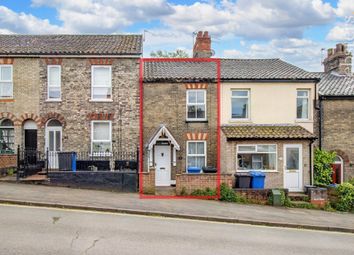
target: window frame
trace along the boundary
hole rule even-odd
[[[251,119],[250,116],[251,110],[250,112],[251,102],[251,90],[249,89],[242,89],[234,88],[230,90],[231,94],[230,96],[231,114],[231,120],[234,121],[248,121]],[[246,114],[247,114],[246,118],[234,118],[232,112],[233,109],[232,100],[233,99],[235,98],[247,98],[247,110]],[[245,91],[247,92],[247,96],[233,96],[233,91]]]
[[[11,92],[11,96],[7,97],[4,97],[4,96],[0,94],[0,99],[13,99],[14,97],[13,92],[14,92],[13,75],[13,65],[7,64],[0,64],[0,83],[5,82],[3,83],[7,82],[5,83],[11,83],[11,88],[12,88]],[[1,80],[1,69],[4,67],[10,67],[11,73],[11,80]]]
[[[310,113],[310,103],[311,105],[310,98],[310,89],[297,89],[296,92],[296,120],[299,121],[307,121],[311,120]],[[297,113],[297,102],[300,97],[302,99],[305,98],[307,99],[307,118],[298,118]],[[298,96],[298,92],[302,92],[300,91],[307,92],[307,97],[302,96]]]
[[[11,150],[7,151],[4,151],[0,150],[0,155],[13,154],[15,153],[15,127],[13,121],[11,119],[3,118],[4,119],[0,119],[0,131],[5,130],[11,131],[12,129],[12,136],[6,136],[9,138],[13,138],[13,143],[9,143],[6,145],[8,145],[12,144],[13,148],[11,152]],[[3,126],[2,123],[5,120],[10,120],[12,122],[12,126]]]
[[[186,121],[192,122],[207,121],[207,90],[205,89],[187,89],[186,92]],[[189,118],[188,115],[188,107],[191,106],[197,106],[200,105],[204,105],[205,111],[205,117],[203,118],[197,118],[199,117],[193,118]],[[199,91],[203,92],[204,96],[204,103],[189,103],[189,93],[192,92],[197,92]]]
[[[112,66],[110,65],[92,65],[91,68],[91,97],[90,101],[99,102],[112,102],[113,100],[112,80]],[[95,75],[94,69],[97,68],[108,68],[109,70],[109,87],[95,87],[94,84],[94,73]],[[110,88],[111,92],[111,98],[101,99],[94,98],[94,88]]]
[[[189,144],[192,143],[197,143],[199,142],[204,143],[204,154],[192,154],[192,157],[204,156],[204,165],[207,166],[207,141],[205,140],[189,140],[187,141],[186,154],[186,164],[185,169],[186,167],[186,171],[188,171],[188,157],[190,156],[189,153]]]
[[[61,95],[62,97],[61,88],[61,75],[62,77],[61,69],[61,65],[47,65],[47,100],[45,101],[61,101]],[[49,82],[50,81],[49,77],[50,73],[50,68],[52,68],[53,67],[58,67],[59,69],[59,86],[51,86]],[[58,98],[51,98],[49,97],[49,93],[50,87],[59,88],[60,93],[60,97]]]
[[[247,173],[251,171],[272,172],[278,172],[278,145],[276,144],[237,144],[236,147],[236,172],[245,173]],[[238,161],[238,155],[239,153],[244,154],[266,154],[264,153],[271,154],[275,154],[275,169],[259,169],[255,170],[251,169],[249,170],[237,169],[239,168]],[[258,152],[258,146],[275,146],[275,152]],[[240,151],[239,148],[241,146],[255,146],[255,151]]]
[[[108,156],[112,155],[112,121],[106,120],[95,120],[91,121],[91,155],[94,156]],[[109,123],[109,140],[94,140],[94,124],[97,123]],[[110,152],[93,152],[93,143],[96,142],[110,142]]]

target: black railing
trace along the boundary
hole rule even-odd
[[[41,172],[44,174],[53,171],[134,171],[138,172],[138,162],[139,150],[128,152],[119,152],[121,151],[90,153],[92,152],[68,152],[64,151],[60,152],[46,151],[45,153],[35,150],[21,149],[18,147],[17,155],[18,159],[18,179]]]

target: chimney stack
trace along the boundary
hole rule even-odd
[[[336,72],[339,74],[344,75],[352,75],[352,53],[348,51],[347,46],[347,44],[339,43],[338,42],[335,49],[331,48],[327,50],[327,56],[323,61],[325,73]]]
[[[212,56],[211,43],[211,39],[208,33],[208,31],[199,31],[197,34],[195,42],[193,49],[193,57],[196,58],[209,58]]]

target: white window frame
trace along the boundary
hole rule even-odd
[[[108,65],[92,65],[91,68],[91,101],[100,102],[112,102],[113,100],[112,80],[112,66]],[[94,88],[94,69],[97,68],[108,68],[109,70],[109,87],[111,90],[111,98],[109,99],[95,99],[94,96],[94,92],[93,94]],[[98,87],[101,88],[106,88],[104,87]]]
[[[310,89],[297,89],[296,92],[296,120],[299,121],[306,121],[310,120],[311,116],[310,118],[310,102],[311,104],[310,99]],[[308,101],[307,109],[307,113],[308,117],[306,118],[298,118],[297,113],[297,101],[300,97],[301,99],[306,98]],[[307,96],[298,96],[298,92],[307,92]]]
[[[61,101],[61,65],[48,65],[47,68],[47,101]],[[54,67],[57,68],[59,68],[59,86],[52,86],[50,83],[49,85],[50,78],[49,80],[50,73],[50,69]],[[49,97],[49,93],[50,87],[53,88],[59,88],[60,90],[60,97],[58,98],[51,98]]]
[[[110,156],[112,153],[112,121],[106,121],[94,120],[96,121],[91,121],[91,155],[96,156]],[[94,124],[97,123],[109,123],[109,140],[95,140],[93,139],[94,131]],[[103,152],[104,153],[97,152],[93,152],[93,143],[96,142],[110,142],[110,151],[109,153]]]
[[[205,158],[205,160],[204,165],[207,166],[207,141],[203,140],[189,140],[188,142],[187,140],[186,157],[186,172],[188,169],[188,157],[191,156],[196,157],[200,156],[204,156]],[[204,143],[204,154],[195,154],[189,155],[189,144],[191,143],[195,143],[198,142]]]
[[[231,103],[230,101],[231,109],[231,120],[234,121],[249,121],[250,119],[250,108],[251,104],[250,95],[250,89],[231,89]],[[232,112],[232,99],[236,98],[234,99],[243,98],[247,98],[248,102],[247,109],[247,114],[246,118],[234,118]],[[247,96],[233,96],[233,91],[243,91],[247,92]]]
[[[268,172],[278,172],[278,149],[277,144],[238,144],[236,147],[236,172],[248,172],[253,171],[252,169],[248,170],[238,169],[238,155],[239,153],[248,154],[261,154],[268,153],[266,152],[257,152],[257,147],[260,146],[275,146],[275,170],[265,169],[264,170],[260,169],[255,170],[255,171]],[[255,146],[255,151],[239,151],[239,147],[242,146]],[[269,153],[269,151],[268,154],[274,154],[273,152]]]
[[[207,92],[206,89],[187,89],[186,92],[186,120],[189,121],[193,122],[194,121],[198,122],[199,121],[206,121],[207,119],[207,103],[206,96]],[[197,106],[199,105],[204,105],[205,111],[205,117],[203,118],[188,118],[188,106]],[[199,91],[203,92],[204,96],[204,103],[189,103],[189,93],[192,92],[197,92]]]
[[[7,97],[5,97],[0,94],[0,99],[13,99],[13,65],[8,65],[4,64],[6,65],[0,65],[0,75],[1,73],[1,68],[6,67],[10,67],[11,71],[11,80],[0,80],[0,84],[1,82],[5,82],[10,83],[10,81],[12,86],[11,96]]]

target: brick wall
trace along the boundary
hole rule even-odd
[[[189,194],[195,190],[200,189],[204,189],[208,188],[215,189],[217,188],[217,174],[189,174],[183,173],[185,174],[177,174],[176,177],[176,193],[179,195],[183,189]],[[230,187],[232,187],[233,178],[231,174],[221,174],[221,183],[225,183]]]
[[[181,148],[177,153],[176,158],[177,159],[176,166],[171,166],[171,176],[174,181],[176,175],[185,172],[186,166],[186,151],[187,133],[206,133],[208,137],[207,140],[207,165],[216,166],[217,156],[216,150],[217,142],[217,91],[217,84],[209,83],[207,87],[207,121],[203,122],[186,122],[186,95],[187,85],[183,83],[144,83],[144,144],[147,144],[162,123],[166,126],[174,137]],[[144,155],[144,169],[147,169],[147,154],[145,150]]]
[[[155,169],[151,167],[149,172],[145,172],[141,173],[143,180],[143,184],[142,189],[143,187],[143,193],[146,194],[154,194],[155,192]]]
[[[0,169],[5,169],[15,167],[17,166],[17,155],[13,154],[2,154],[4,155],[0,155]]]
[[[336,151],[339,156],[341,156],[344,161],[344,181],[354,177],[354,100],[323,100],[322,103],[323,110],[322,131],[322,146],[325,150]]]
[[[284,188],[284,174],[283,176],[284,169],[283,165],[284,155],[284,144],[302,144],[303,154],[303,184],[305,185],[310,184],[310,173],[309,150],[309,141],[301,140],[259,140],[251,141],[253,140],[235,141],[226,141],[225,135],[221,131],[221,169],[222,173],[229,173],[234,174],[236,170],[236,166],[237,162],[236,157],[236,148],[237,144],[277,144],[277,172],[266,172],[265,184],[265,188]]]

